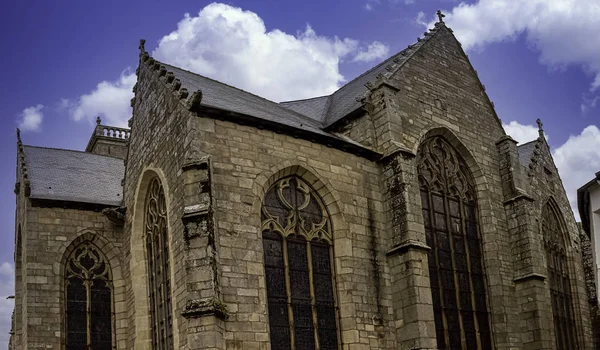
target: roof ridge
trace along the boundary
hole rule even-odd
[[[330,93],[329,95],[325,95],[308,98],[304,99],[290,100],[286,101],[278,102],[278,104],[288,103],[297,102],[305,101],[322,98],[328,98],[332,95]]]
[[[516,146],[518,147],[516,148],[520,147],[533,143],[537,141],[537,139],[535,139],[521,144]]]
[[[280,103],[273,101],[259,95],[253,93],[231,85],[209,77],[178,67],[159,61],[154,58],[154,61],[165,66],[173,69],[177,69],[188,73],[196,75],[214,82],[228,87],[256,97],[273,105],[291,112],[294,113],[312,123],[316,123],[319,128],[323,127],[322,123],[311,118],[305,115],[281,106]]]
[[[439,33],[441,28],[446,26],[443,21],[435,23],[434,28],[430,29],[424,33],[424,38],[418,37],[417,42],[408,46],[407,48],[400,52],[401,55],[404,51],[405,60],[404,58],[401,62],[397,62],[394,58],[391,65],[389,65],[393,68],[382,74],[387,77],[390,77],[401,69],[404,65],[408,61],[428,42],[437,34]],[[397,67],[392,67],[395,65]]]
[[[29,145],[23,145],[24,148],[32,148],[45,149],[59,151],[65,151],[83,154],[87,154],[92,156],[106,158],[106,159],[110,159],[121,160],[118,158],[101,155],[84,151],[71,149],[52,147],[41,146]]]

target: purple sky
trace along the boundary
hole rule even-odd
[[[447,14],[446,21],[461,41],[509,133],[518,141],[525,142],[536,138],[535,118],[541,118],[570,198],[574,200],[574,191],[600,171],[600,132],[597,127],[600,78],[600,36],[590,34],[600,32],[600,7],[595,0],[513,0],[508,8],[505,1],[484,0],[461,3],[449,0],[357,0],[339,1],[316,1],[244,0],[217,4],[201,1],[160,2],[156,1],[43,1],[33,5],[15,0],[0,11],[0,31],[10,34],[4,38],[5,53],[0,59],[3,70],[0,111],[0,163],[4,169],[0,176],[0,197],[4,200],[0,214],[0,233],[7,243],[0,247],[0,349],[6,343],[12,304],[3,297],[12,294],[16,145],[16,126],[21,125],[23,142],[27,144],[61,148],[84,149],[91,134],[95,117],[100,114],[106,123],[124,125],[129,117],[129,103],[137,59],[139,38],[147,39],[146,49],[157,58],[279,101],[323,95],[412,43],[431,25],[438,7]],[[564,11],[563,5],[572,7],[571,12]]]

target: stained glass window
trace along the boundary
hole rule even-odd
[[[331,223],[326,210],[321,200],[310,186],[299,178],[292,176],[277,181],[266,193],[262,210],[262,224],[265,270],[267,288],[271,349],[311,350],[315,349],[328,350],[339,349],[337,319],[338,312],[334,294]]]
[[[112,300],[112,284],[109,265],[98,249],[91,242],[85,242],[75,249],[67,261],[65,277],[66,283],[66,350],[73,350],[90,349],[107,350],[112,349],[112,321],[113,317]]]
[[[145,229],[148,266],[148,276],[151,322],[152,330],[152,346],[154,350],[173,350],[171,292],[169,246],[167,232],[167,213],[165,197],[163,187],[157,177],[150,181],[145,204]]]
[[[549,285],[550,289],[555,333],[556,349],[560,350],[567,349],[577,349],[574,314],[572,306],[572,299],[570,282],[567,264],[565,236],[561,228],[558,215],[548,202],[544,207],[542,213],[542,227],[546,252]]]
[[[464,160],[449,143],[440,137],[432,137],[423,142],[417,156],[418,175],[421,193],[422,211],[425,226],[426,242],[431,248],[428,253],[429,269],[438,349],[492,349],[491,341],[485,279],[477,217],[477,208],[473,178]]]

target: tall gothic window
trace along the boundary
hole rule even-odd
[[[73,350],[90,349],[107,350],[112,349],[112,284],[109,264],[97,248],[91,242],[84,242],[75,249],[67,260],[65,277],[66,287],[66,350]]]
[[[262,210],[262,228],[270,330],[271,348],[280,350],[291,349],[299,350],[304,349],[338,349],[337,310],[334,292],[331,223],[327,212],[321,200],[312,188],[298,177],[291,176],[277,181],[266,193]]]
[[[427,139],[421,146],[417,158],[423,217],[425,225],[426,243],[432,248],[428,253],[429,269],[438,349],[492,349],[491,342],[484,271],[482,260],[480,236],[477,219],[477,208],[474,183],[472,176],[465,162],[452,146],[439,136]]]
[[[565,349],[577,349],[574,314],[572,307],[572,301],[571,290],[567,265],[565,236],[562,231],[558,216],[550,204],[546,203],[542,211],[542,227],[546,253],[549,285],[550,289],[555,332],[556,348],[560,350]]]
[[[165,197],[163,187],[157,177],[150,181],[145,204],[145,229],[148,266],[148,276],[153,350],[168,350],[173,349],[171,295],[169,248],[167,230],[167,213]]]

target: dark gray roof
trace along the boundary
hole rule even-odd
[[[338,136],[323,130],[361,107],[361,102],[357,100],[365,96],[368,90],[366,83],[375,83],[380,74],[387,76],[396,71],[416,53],[430,38],[434,36],[443,25],[436,24],[436,28],[415,44],[389,58],[346,84],[329,96],[324,96],[302,100],[277,103],[234,87],[183,69],[156,61],[174,74],[181,82],[181,87],[187,89],[190,95],[199,90],[203,91],[201,105],[225,111],[229,111],[329,137],[338,140],[342,139]]]
[[[326,115],[328,104],[329,106],[330,95],[324,96],[301,100],[292,101],[280,102],[280,105],[311,118],[322,123]]]
[[[28,146],[24,146],[25,163],[31,185],[31,191],[30,198],[41,199],[46,199],[117,206],[121,205],[122,191],[121,181],[123,178],[125,169],[123,160],[79,151]]]
[[[238,113],[296,128],[332,137],[333,135],[327,133],[321,130],[322,124],[317,121],[274,102],[226,84],[170,65],[164,64],[168,71],[172,71],[174,74],[182,83],[181,87],[187,89],[190,94],[198,90],[202,90],[202,105],[219,109]]]
[[[533,157],[537,140],[534,140],[521,145],[517,145],[517,149],[520,163],[527,167],[531,161],[532,157]]]
[[[340,88],[331,95],[320,97],[313,99],[283,102],[282,105],[310,117],[323,123],[324,128],[329,126],[361,107],[361,103],[357,98],[362,98],[366,93],[368,89],[366,83],[374,83],[380,74],[385,75],[392,71],[397,71],[413,55],[423,46],[425,42],[435,34],[440,27],[436,27],[429,35],[410,46],[406,49],[387,59],[351,81]],[[320,110],[326,106],[327,110]]]

